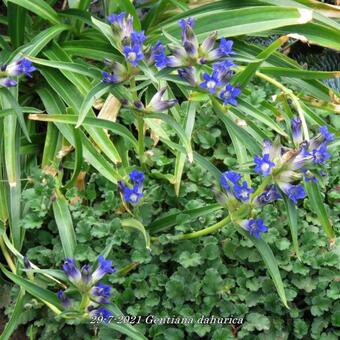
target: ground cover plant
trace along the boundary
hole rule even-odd
[[[1,340],[16,337],[67,339],[76,336],[86,339],[99,338],[165,339],[292,338],[337,339],[340,320],[339,301],[338,184],[339,176],[338,151],[339,71],[302,65],[288,56],[298,44],[317,46],[336,58],[339,47],[338,7],[316,1],[133,1],[77,1],[7,0],[1,4],[0,71],[0,269],[2,328]],[[204,317],[234,317],[244,322],[204,322]],[[194,321],[185,323],[180,318]]]

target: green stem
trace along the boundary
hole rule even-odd
[[[215,224],[209,227],[199,230],[198,231],[182,235],[179,238],[179,240],[196,238],[199,237],[207,235],[214,232],[219,229],[223,227],[231,221],[231,218],[229,214],[227,217]]]
[[[7,249],[6,245],[5,245],[2,237],[0,237],[0,247],[5,258],[7,262],[9,267],[14,274],[16,273],[16,267]]]
[[[137,121],[138,139],[138,152],[140,164],[143,165],[144,161],[144,121],[143,117],[138,114],[137,117]]]
[[[90,301],[89,295],[86,293],[85,292],[82,296],[82,299],[80,305],[80,310],[85,310],[88,305]]]
[[[302,108],[300,104],[299,99],[298,97],[294,95],[293,91],[286,87],[282,84],[276,80],[262,73],[257,71],[255,75],[262,79],[267,81],[273,85],[280,89],[289,97],[290,97],[298,113],[299,117],[301,121],[302,127],[304,134],[305,140],[309,141],[309,136],[307,124],[304,115]]]

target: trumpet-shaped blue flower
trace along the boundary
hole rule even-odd
[[[117,76],[113,74],[109,73],[105,71],[102,71],[102,81],[105,83],[111,83],[115,84],[120,82]]]
[[[17,85],[17,82],[15,80],[8,78],[0,78],[0,87],[13,87]]]
[[[124,189],[123,194],[124,199],[125,201],[130,203],[133,205],[137,204],[142,197],[143,197],[143,193],[141,192],[140,191],[140,186],[136,185],[135,185],[134,186],[132,189],[126,186]]]
[[[92,284],[95,283],[101,279],[107,274],[110,274],[115,272],[116,271],[113,267],[112,269],[112,261],[108,260],[106,260],[103,256],[99,256],[98,259],[99,264],[97,268],[92,274],[91,282]]]
[[[157,112],[161,112],[166,110],[177,104],[177,100],[175,99],[164,100],[162,98],[165,93],[166,89],[166,87],[162,87],[152,98],[146,108],[147,111]]]
[[[60,302],[63,306],[63,307],[67,308],[71,306],[72,304],[72,302],[70,298],[66,296],[67,295],[63,292],[65,291],[60,290],[57,292],[57,296]]]
[[[108,323],[109,322],[109,318],[113,315],[112,314],[110,311],[103,307],[100,307],[95,309],[91,308],[90,313],[91,317],[102,317],[104,323]]]
[[[264,224],[262,219],[260,218],[256,219],[252,219],[248,220],[243,223],[243,226],[250,234],[251,235],[257,238],[260,238],[261,234],[268,231],[268,227],[265,225]]]
[[[134,184],[139,185],[143,183],[144,177],[144,173],[139,171],[135,169],[129,174],[129,176],[131,180]]]
[[[197,81],[195,75],[195,70],[192,66],[182,69],[178,69],[178,74],[181,79],[188,82],[190,85],[195,86],[197,85]]]
[[[212,94],[216,92],[216,88],[222,85],[218,77],[218,72],[214,71],[211,76],[207,73],[204,73],[203,76],[204,82],[201,83],[200,86],[201,87],[206,89]]]
[[[302,142],[302,136],[301,125],[301,121],[299,117],[293,117],[291,120],[291,127],[293,140],[296,145],[297,145]]]
[[[144,59],[144,54],[142,50],[142,46],[137,44],[136,45],[130,46],[124,46],[123,48],[123,52],[125,56],[127,61],[133,65],[135,67],[137,66],[139,61]]]
[[[241,92],[240,88],[236,87],[233,87],[231,84],[227,84],[224,90],[221,91],[219,95],[219,98],[223,100],[223,102],[225,105],[230,104],[234,106],[235,106],[238,104],[237,99],[236,99]]]
[[[75,260],[71,258],[66,258],[63,265],[63,269],[68,278],[73,284],[77,285],[80,283],[81,279],[81,273],[77,267],[75,263]]]
[[[223,188],[227,191],[230,191],[231,189],[231,185],[229,184],[238,184],[239,180],[242,178],[241,174],[238,173],[233,171],[227,171],[221,174],[220,183]]]
[[[229,56],[229,55],[233,54],[232,48],[233,46],[233,41],[229,40],[227,40],[224,38],[223,37],[220,41],[219,50],[219,54],[220,52],[221,57]]]
[[[295,203],[293,204],[297,204],[299,199],[304,199],[306,194],[303,186],[301,185],[293,185],[289,183],[279,183],[280,187],[283,191],[288,197],[290,199]]]
[[[106,285],[102,283],[98,282],[91,290],[90,293],[91,299],[96,302],[103,304],[108,304],[111,296],[111,291],[112,287],[110,285]]]
[[[234,186],[234,193],[236,198],[242,201],[248,201],[251,193],[254,191],[251,187],[248,187],[248,185],[246,181],[243,181],[242,185],[236,184]]]
[[[254,158],[254,162],[256,165],[256,167],[254,169],[255,172],[260,173],[264,176],[268,176],[271,172],[272,169],[275,165],[276,164],[272,162],[269,157],[269,154],[264,154],[262,158],[257,155]]]
[[[7,65],[7,66],[5,70],[6,71],[8,76],[19,76],[24,74],[29,77],[31,78],[32,77],[31,73],[35,71],[36,69],[32,64],[32,62],[24,58]]]
[[[325,142],[321,144],[321,146],[317,149],[312,150],[313,162],[316,164],[323,164],[326,160],[330,158],[330,154],[327,151],[327,147]]]
[[[327,126],[321,126],[320,128],[320,132],[323,137],[325,138],[325,142],[329,143],[330,142],[334,140],[334,134],[329,132]]]
[[[107,17],[108,21],[111,23],[114,34],[116,34],[120,41],[126,40],[131,38],[131,35],[133,31],[133,17],[130,15],[125,15],[127,14],[123,12],[118,14],[114,14],[114,13]]]
[[[267,186],[263,192],[258,196],[256,197],[255,202],[258,203],[256,204],[261,206],[267,204],[268,204],[277,200],[281,198],[281,196],[277,189],[275,185],[269,185],[271,186]]]
[[[161,69],[167,66],[168,62],[168,57],[167,57],[165,52],[165,48],[161,42],[157,42],[155,46],[152,49],[151,54],[151,58],[155,63],[156,66],[160,69]]]

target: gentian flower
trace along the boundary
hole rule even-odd
[[[237,104],[237,100],[236,98],[241,92],[240,88],[236,87],[234,87],[230,84],[227,84],[224,90],[221,91],[219,95],[219,98],[223,100],[223,102],[225,105],[230,104],[234,106],[238,105]]]
[[[256,197],[255,201],[256,205],[261,206],[268,204],[277,200],[281,198],[281,196],[277,189],[275,185],[269,185],[271,186],[267,186],[261,194]]]
[[[214,49],[208,53],[208,60],[215,60],[220,59],[224,57],[229,56],[232,54],[233,54],[232,48],[233,44],[233,41],[222,38],[220,41],[219,47],[215,49]]]
[[[130,39],[131,35],[133,31],[133,18],[130,14],[126,16],[126,13],[122,12],[123,13],[116,14],[112,14],[107,18],[110,23],[111,23],[113,32],[116,36],[116,39],[120,42]]]
[[[218,79],[223,83],[227,83],[231,78],[233,74],[233,72],[231,69],[231,67],[236,66],[232,61],[228,60],[225,60],[220,62],[212,64],[214,72],[215,71],[218,72]]]
[[[125,56],[127,61],[133,65],[135,68],[138,64],[138,62],[144,58],[144,54],[142,51],[142,47],[139,45],[133,45],[132,47],[128,46],[124,46],[123,48],[123,52]]]
[[[157,66],[160,70],[161,69],[167,66],[168,62],[168,58],[165,53],[165,48],[162,44],[161,42],[157,42],[155,46],[152,48],[151,53],[151,60],[155,62],[156,68]]]
[[[262,158],[257,155],[254,158],[254,163],[256,164],[256,168],[255,166],[254,171],[258,173],[262,173],[263,176],[267,176],[271,173],[271,169],[275,166],[275,163],[271,162],[270,157],[269,159],[269,154],[264,154]]]
[[[227,191],[231,190],[231,188],[230,183],[235,184],[233,185],[238,184],[239,180],[242,178],[241,174],[238,173],[233,171],[227,171],[221,174],[220,183],[223,188]]]
[[[102,80],[104,83],[111,83],[115,84],[121,82],[117,79],[119,78],[113,74],[111,74],[105,71],[103,71],[102,74],[103,77]]]
[[[65,293],[61,290],[60,289],[57,293],[57,296],[62,305],[66,308],[70,307],[72,304],[72,303],[71,299],[67,297]]]
[[[249,199],[250,194],[254,191],[251,187],[249,189],[246,181],[243,181],[242,185],[236,184],[235,183],[233,190],[234,188],[235,197],[240,200],[243,201],[248,201]]]
[[[295,203],[293,204],[297,204],[299,199],[304,199],[306,194],[303,186],[301,185],[293,185],[289,183],[280,183],[279,185],[281,189],[288,197],[290,199]]]
[[[304,178],[306,182],[310,182],[310,181],[314,183],[317,183],[318,180],[317,179],[310,171],[306,169],[302,169],[303,175],[304,173]]]
[[[139,186],[135,185],[132,189],[128,187],[125,187],[123,192],[123,196],[125,201],[130,203],[133,205],[137,204],[142,197],[143,197],[143,193],[141,192],[140,191]]]
[[[6,71],[8,76],[19,76],[24,74],[27,76],[31,78],[32,77],[31,73],[35,71],[36,69],[33,65],[32,67],[32,62],[24,58],[17,61],[13,62],[8,65],[7,66],[5,70]]]
[[[91,282],[93,284],[100,280],[101,279],[107,274],[110,274],[115,272],[116,271],[113,267],[112,269],[112,261],[108,260],[104,260],[106,259],[102,256],[99,256],[98,259],[99,264],[96,270],[92,273]]]
[[[312,152],[313,162],[316,164],[323,164],[325,161],[326,160],[330,158],[330,154],[327,151],[327,147],[325,142],[317,149],[312,150]]]
[[[181,79],[188,82],[190,85],[195,86],[197,85],[197,81],[195,75],[195,70],[192,66],[182,69],[178,69],[178,74]]]
[[[146,37],[144,31],[136,32],[138,31],[132,31],[131,36],[132,45],[143,45],[143,44],[146,39]]]
[[[95,284],[90,291],[90,295],[92,300],[101,304],[108,304],[111,296],[111,291],[112,287],[110,285],[106,285],[102,283],[99,282]]]
[[[166,87],[162,87],[152,98],[146,108],[147,111],[156,112],[161,112],[166,110],[177,104],[177,100],[176,99],[164,100],[162,98],[166,90]]]
[[[134,184],[139,185],[143,183],[144,177],[144,173],[142,172],[138,172],[138,170],[134,169],[129,175],[129,176],[131,180]]]
[[[3,87],[13,87],[17,85],[17,82],[15,80],[8,78],[0,78],[0,86]]]
[[[200,86],[201,87],[206,89],[212,94],[216,92],[216,88],[221,85],[222,85],[218,78],[218,72],[216,71],[214,71],[211,76],[207,73],[204,73],[203,76],[204,82],[201,83]]]
[[[263,220],[260,218],[256,219],[251,219],[246,221],[242,223],[242,227],[246,229],[250,234],[251,235],[257,238],[260,238],[261,234],[268,231],[268,227],[264,225]]]
[[[63,269],[68,278],[73,284],[78,285],[81,281],[81,273],[77,267],[75,263],[75,260],[67,257],[63,265]]]
[[[320,132],[323,137],[324,137],[326,142],[328,143],[334,140],[334,135],[333,133],[329,133],[328,128],[327,126],[321,126],[320,128]]]
[[[113,62],[106,60],[105,59],[105,64],[110,68],[111,72],[112,73],[110,73],[103,71],[102,73],[103,77],[102,81],[106,83],[112,83],[114,84],[122,82],[126,80],[127,78],[127,72],[125,67],[121,64],[117,62]]]
[[[302,137],[301,125],[301,121],[299,117],[293,117],[291,120],[291,127],[293,140],[295,145],[299,145],[302,141],[303,140]]]

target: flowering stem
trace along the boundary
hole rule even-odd
[[[16,273],[16,267],[9,253],[8,252],[7,247],[5,245],[2,237],[0,237],[0,247],[5,258],[7,262],[9,267],[13,273]]]
[[[207,235],[214,232],[219,229],[223,227],[231,221],[231,216],[229,215],[217,223],[207,228],[202,229],[198,231],[182,235],[179,238],[179,240],[196,238],[199,237]]]
[[[303,131],[305,140],[309,141],[309,136],[308,129],[304,115],[302,108],[299,101],[299,98],[293,94],[293,91],[289,89],[282,84],[276,80],[262,73],[257,71],[256,76],[265,80],[280,89],[289,97],[290,97],[295,106],[301,121]]]
[[[82,295],[82,299],[80,305],[80,310],[85,310],[90,301],[89,297],[87,293],[86,293]]]
[[[144,122],[143,117],[142,117],[139,115],[137,115],[137,121],[138,139],[138,151],[139,159],[141,166],[144,162]]]

